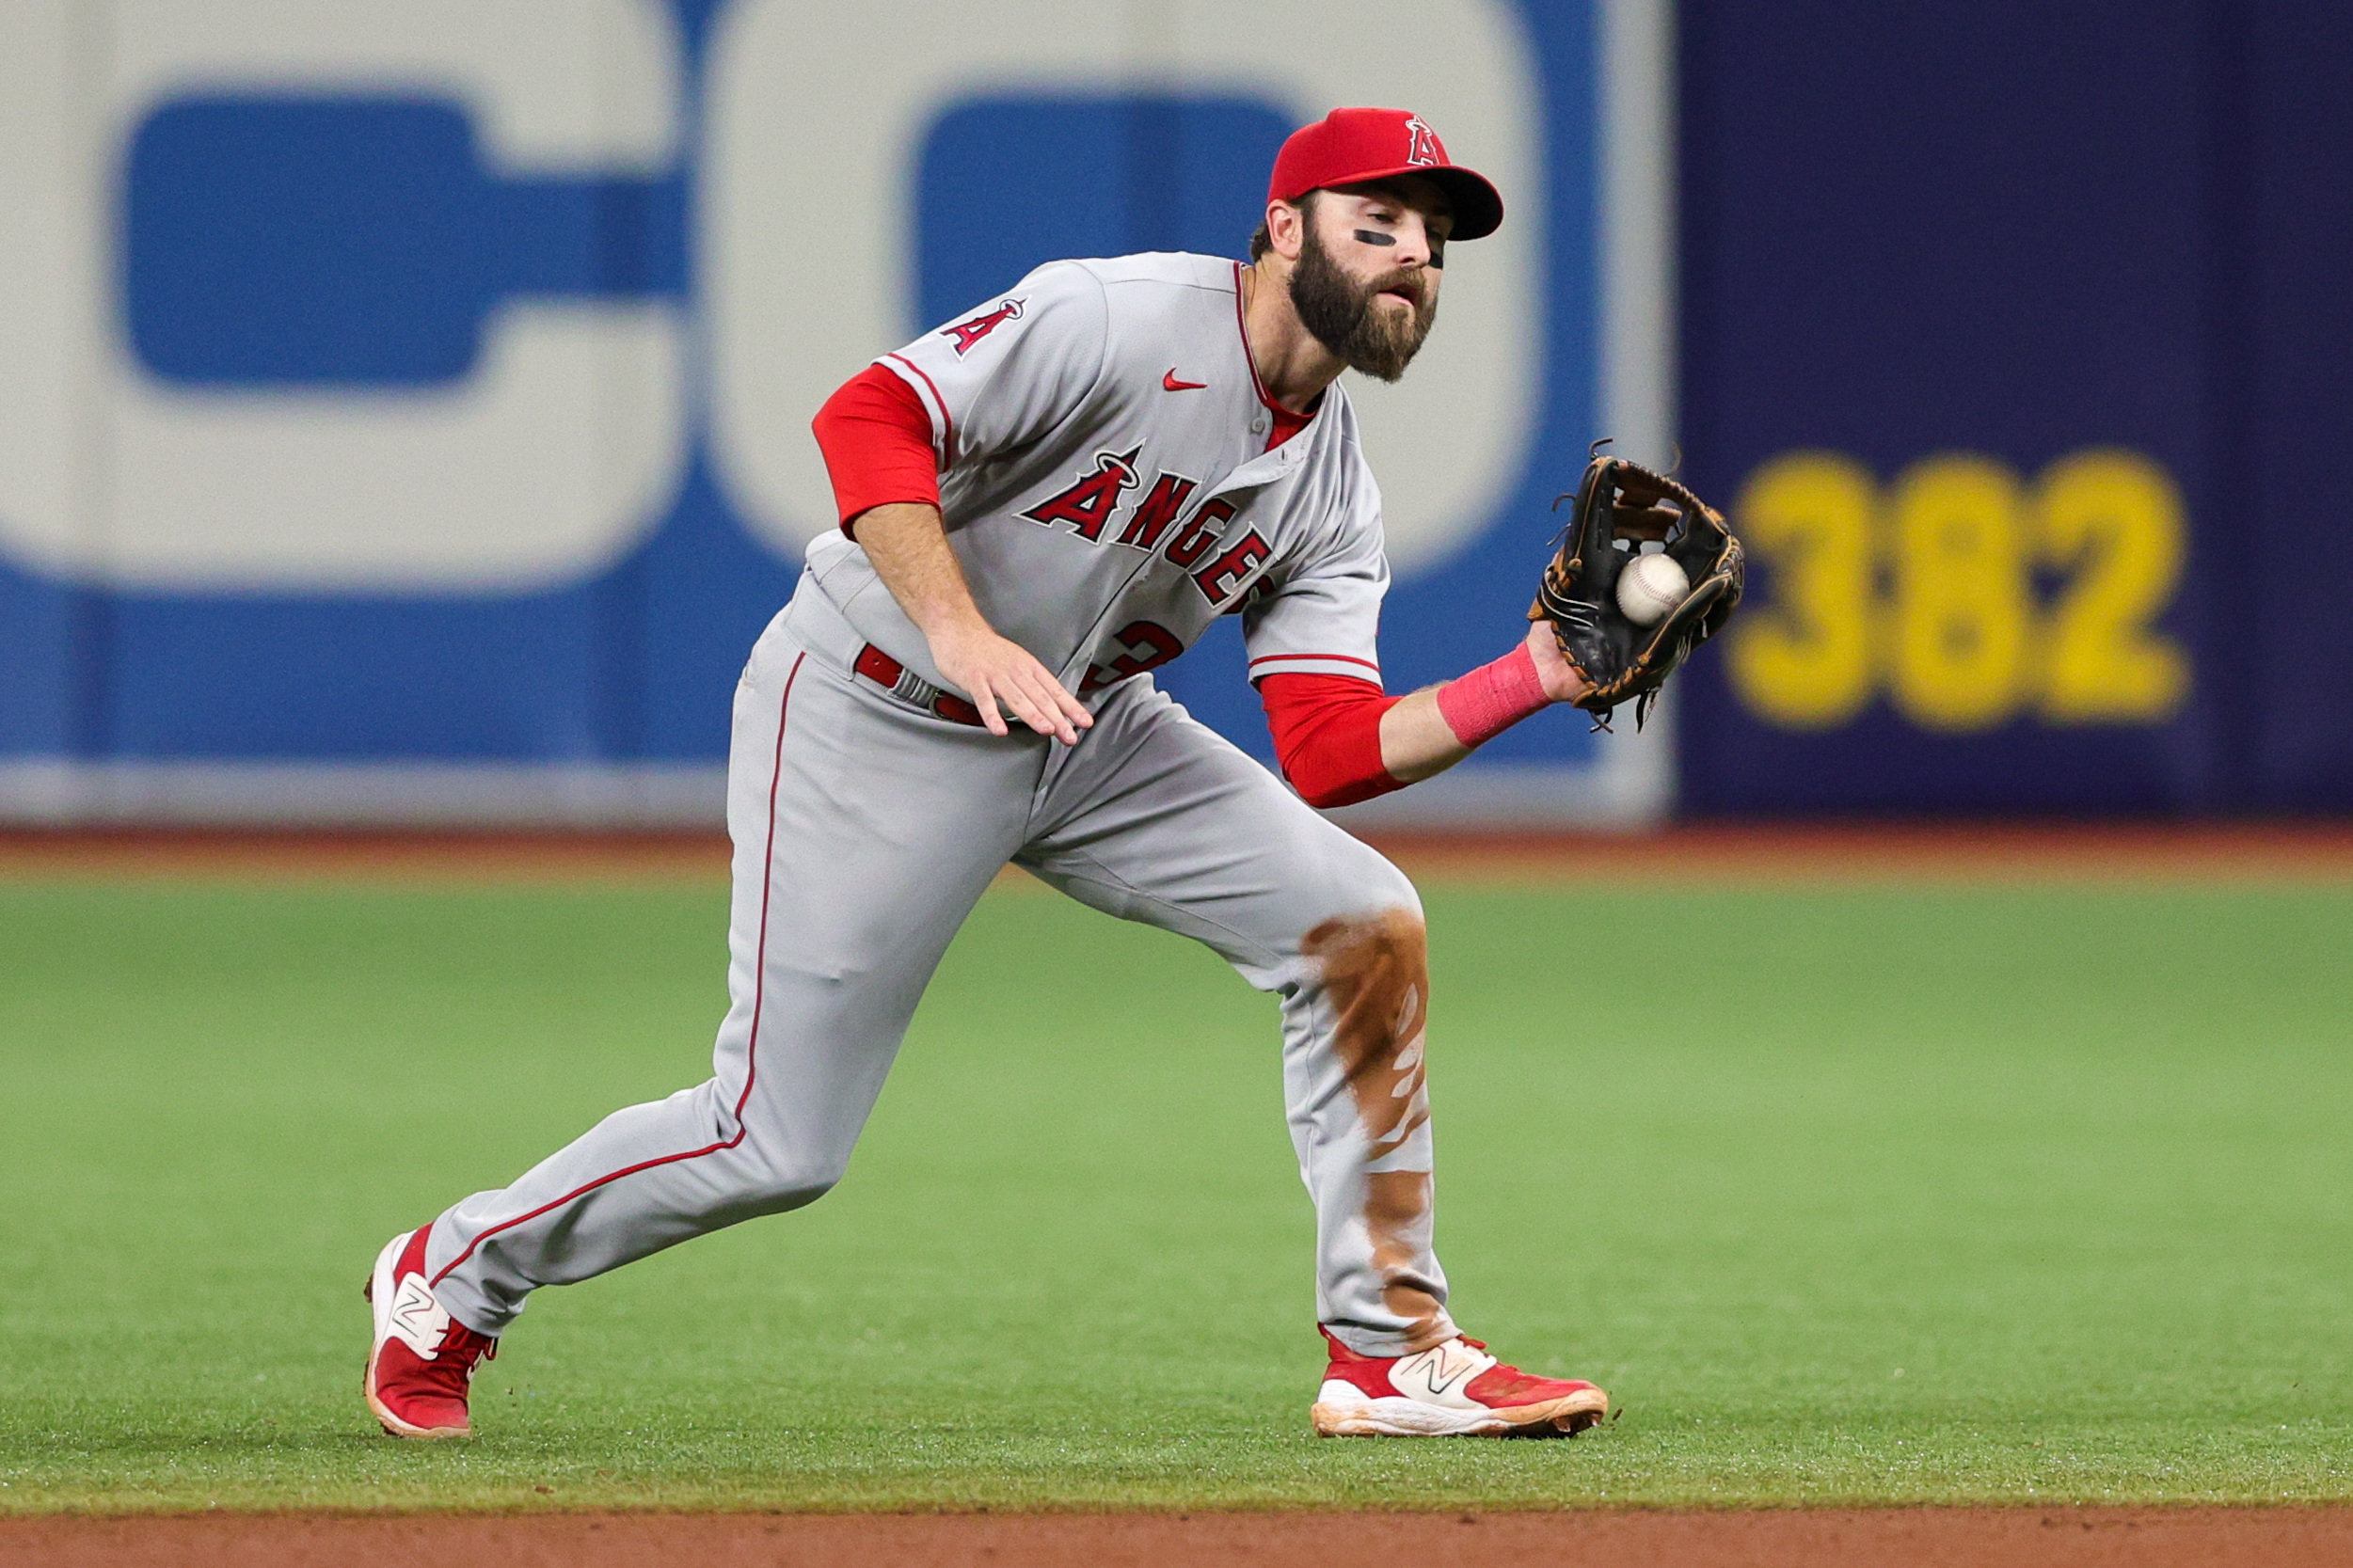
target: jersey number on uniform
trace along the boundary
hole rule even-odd
[[[1079,695],[1089,694],[1132,675],[1145,673],[1171,660],[1184,651],[1184,644],[1172,632],[1150,621],[1134,621],[1114,635],[1114,641],[1127,651],[1106,663],[1091,666],[1079,688]]]

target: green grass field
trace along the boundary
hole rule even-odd
[[[0,888],[0,1512],[278,1507],[1036,1508],[2353,1498],[2353,890],[2325,887],[1431,890],[1441,1237],[1462,1322],[1524,1366],[1603,1381],[1624,1418],[1569,1444],[1318,1442],[1305,1421],[1321,1360],[1311,1323],[1310,1218],[1280,1121],[1273,1008],[1198,949],[1032,892],[993,894],[947,958],[845,1185],[822,1202],[540,1297],[479,1380],[473,1445],[404,1445],[377,1436],[357,1396],[367,1319],[357,1287],[380,1243],[473,1188],[496,1184],[608,1110],[700,1079],[721,1006],[723,890],[685,884],[501,888],[62,882]],[[1653,974],[1579,974],[1634,948],[1614,930],[1661,939]]]

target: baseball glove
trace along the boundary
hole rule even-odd
[[[1529,612],[1530,621],[1549,621],[1563,655],[1587,678],[1593,689],[1575,704],[1595,715],[1595,728],[1606,730],[1615,706],[1633,700],[1639,730],[1668,676],[1696,646],[1721,630],[1741,600],[1744,576],[1743,548],[1718,514],[1678,481],[1620,459],[1595,455],[1575,495],[1575,511]],[[1654,626],[1638,626],[1618,609],[1617,576],[1642,542],[1661,541],[1693,583],[1689,594]]]

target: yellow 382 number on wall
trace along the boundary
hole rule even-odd
[[[1948,734],[1983,731],[2029,714],[2046,724],[2164,723],[2178,710],[2189,688],[2189,666],[2180,647],[2152,625],[2171,601],[2183,558],[2185,523],[2179,493],[2163,468],[2135,452],[2098,449],[2057,460],[2030,486],[2001,463],[1973,454],[1938,454],[1913,465],[1884,491],[1865,467],[1840,454],[1803,451],[1774,458],[1754,472],[1736,499],[1731,525],[1771,570],[1771,599],[1747,607],[1727,634],[1727,667],[1735,691],[1757,717],[1782,727],[1814,731],[1842,726],[1882,692],[1916,726]],[[2064,583],[2047,603],[2037,590],[2038,573]]]

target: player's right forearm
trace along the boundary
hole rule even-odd
[[[985,727],[999,736],[1009,733],[998,704],[1032,729],[1072,745],[1093,721],[1091,714],[1027,650],[997,634],[977,607],[960,562],[948,544],[939,510],[927,504],[894,502],[874,507],[857,517],[854,537],[866,550],[884,584],[927,640],[939,673],[976,705]]]
[[[870,509],[857,518],[855,535],[889,592],[916,626],[934,645],[962,634],[992,630],[974,600],[961,564],[947,542],[940,511],[931,506],[916,503],[889,503]]]

